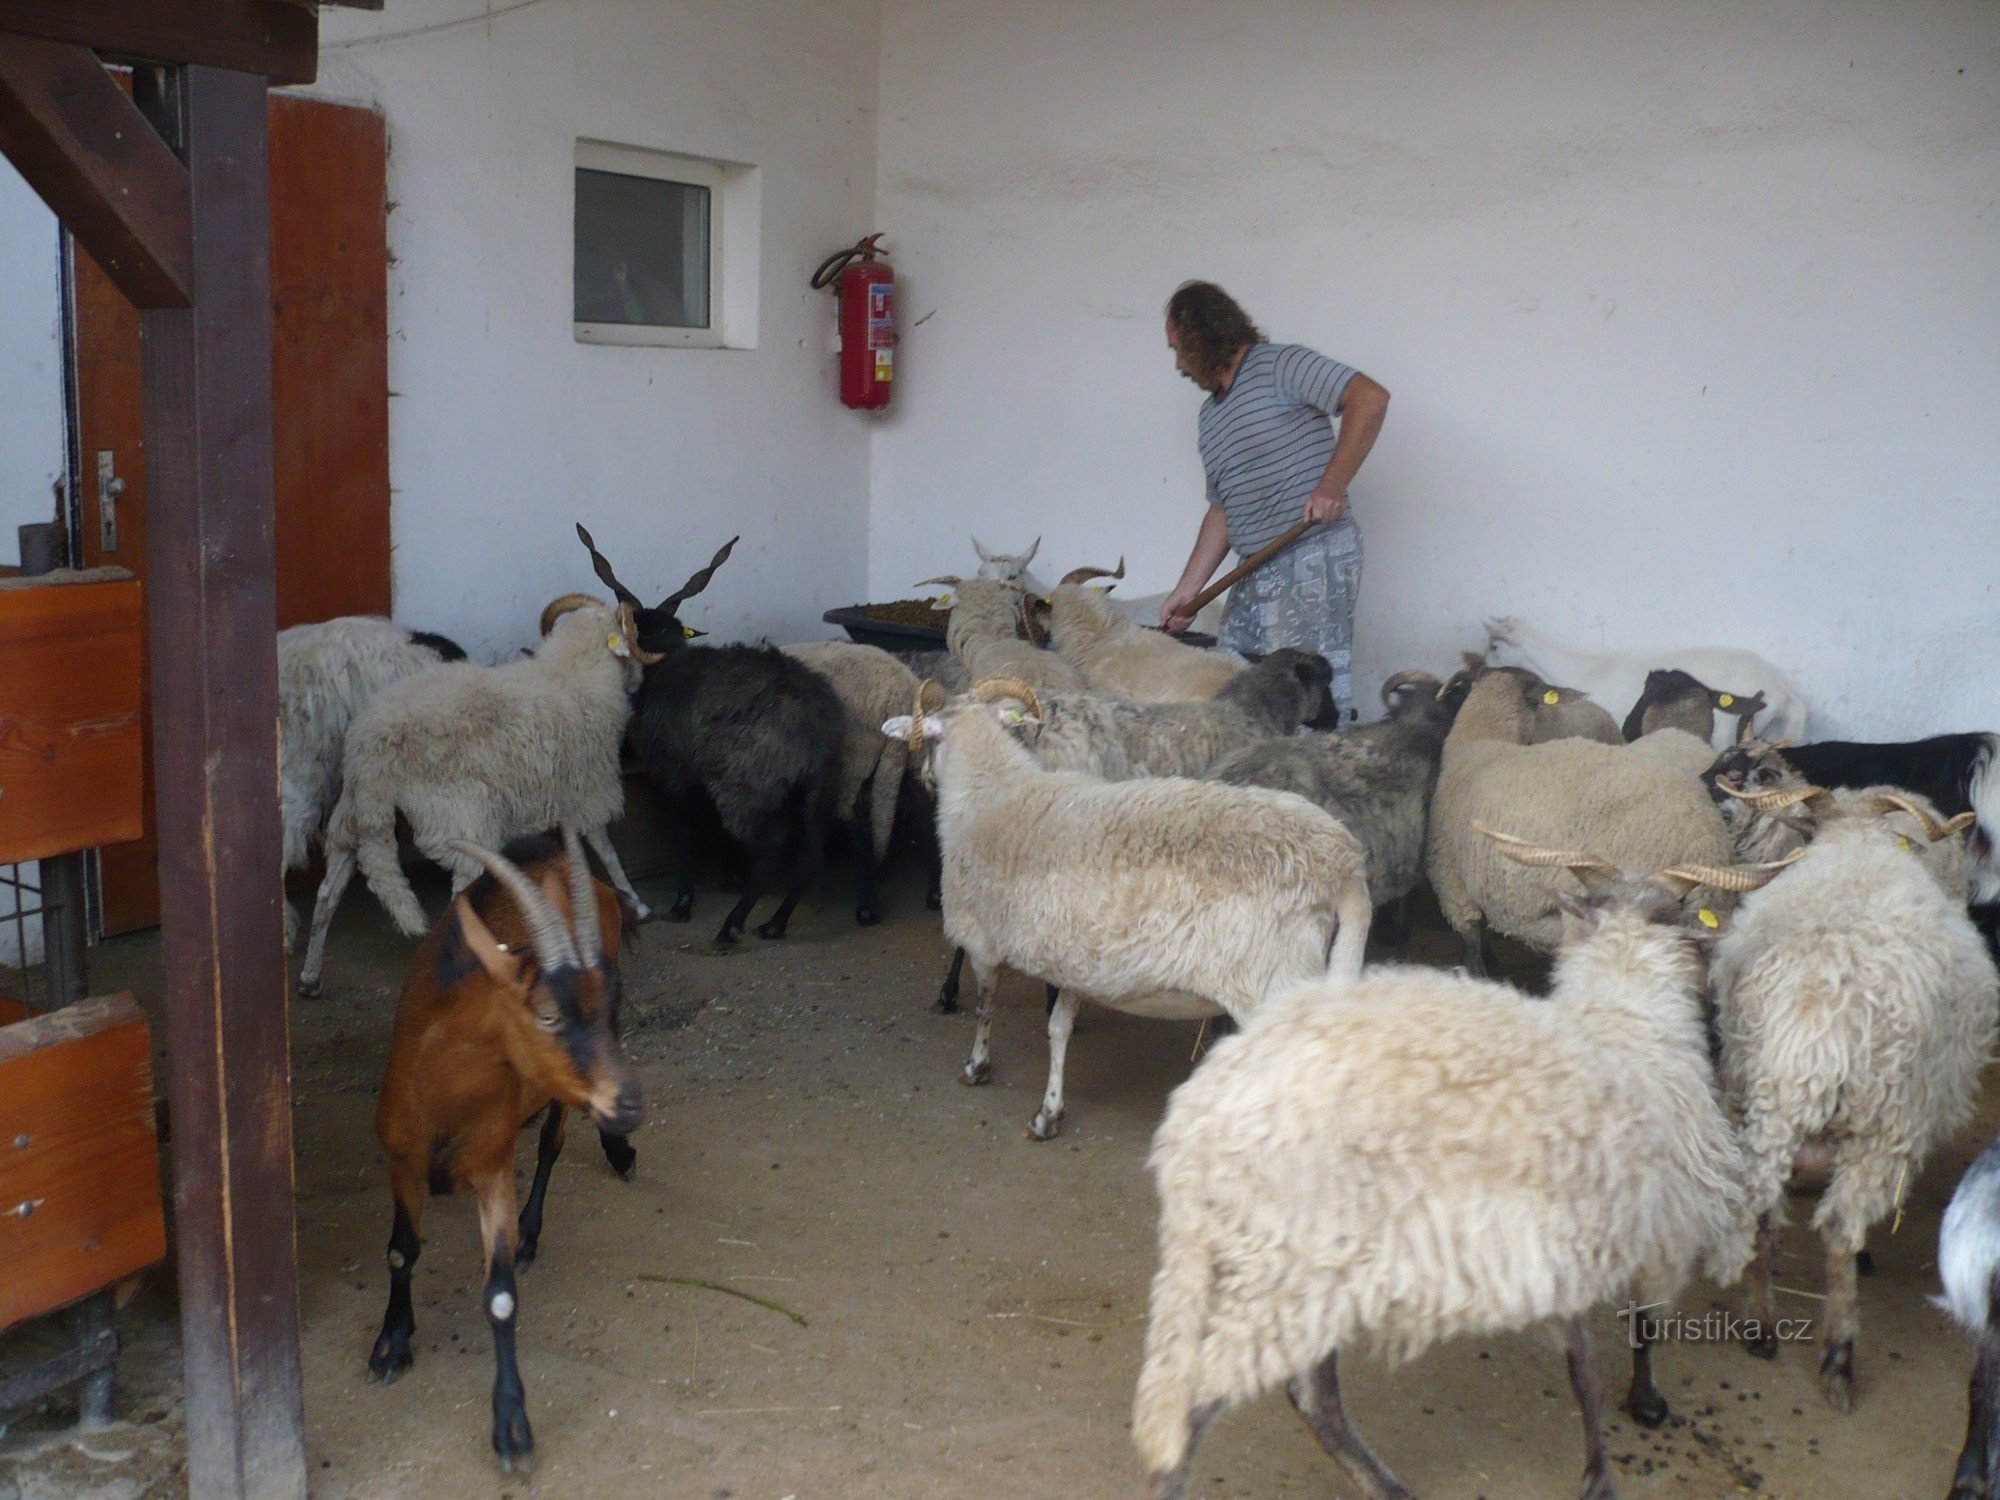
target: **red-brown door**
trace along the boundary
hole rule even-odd
[[[275,93],[269,102],[274,323],[273,377],[278,627],[353,613],[387,614],[390,606],[386,330],[386,144],[382,119],[375,111]],[[145,577],[145,490],[138,315],[84,250],[73,245],[77,426],[83,473],[79,501],[83,563],[121,565]],[[157,924],[158,919],[148,701],[144,839],[100,850],[101,926],[106,935]]]

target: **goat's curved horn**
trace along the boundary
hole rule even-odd
[[[633,659],[643,666],[648,666],[663,660],[663,654],[649,651],[640,645],[634,607],[629,603],[621,603],[617,608],[616,615],[617,625],[625,640]]]
[[[544,969],[581,968],[569,931],[541,891],[519,868],[501,855],[465,840],[449,840],[445,846],[480,864],[509,892],[528,925],[530,942],[538,961]]]
[[[1928,841],[1934,843],[1961,831],[1976,821],[1976,814],[1971,812],[1962,813],[1941,824],[1927,809],[1904,796],[1896,793],[1882,792],[1870,797],[1870,807],[1879,814],[1902,810],[1918,822]]]
[[[1475,818],[1471,826],[1492,841],[1503,855],[1516,862],[1530,867],[1562,867],[1573,872],[1590,871],[1601,874],[1616,874],[1618,868],[1602,858],[1585,852],[1557,850],[1533,844],[1521,838],[1496,831]]]
[[[602,601],[595,596],[582,593],[568,593],[551,600],[542,611],[539,624],[540,634],[546,637],[560,617],[577,609],[590,605],[601,605]]]
[[[579,521],[575,528],[578,536],[589,552],[597,575],[613,592],[617,599],[635,606],[641,606],[641,600],[618,580],[609,563],[598,550],[591,535]]]
[[[1396,673],[1384,682],[1381,689],[1381,698],[1385,707],[1393,707],[1395,694],[1405,688],[1414,687],[1427,688],[1440,695],[1444,685],[1432,674],[1418,669],[1411,669]]]
[[[1061,585],[1079,584],[1095,578],[1104,577],[1122,579],[1125,575],[1125,560],[1121,554],[1116,570],[1108,570],[1096,567],[1080,567],[1072,570],[1061,579]]]
[[[1774,788],[1753,792],[1747,792],[1731,785],[1726,779],[1718,778],[1717,786],[1728,795],[1742,802],[1757,812],[1770,815],[1803,803],[1810,805],[1831,796],[1825,789],[1815,786],[1788,789]]]
[[[1766,884],[1785,868],[1803,856],[1805,850],[1799,849],[1781,860],[1764,863],[1717,867],[1693,863],[1677,864],[1654,874],[1651,878],[1680,898],[1699,886],[1740,894],[1755,890]]]
[[[571,928],[580,969],[594,968],[600,964],[604,955],[601,923],[594,882],[581,840],[574,826],[563,824],[562,833],[570,879]]]
[[[963,579],[956,575],[941,575],[920,581],[912,586],[920,588],[930,586],[958,587],[962,585]]]
[[[991,703],[1006,698],[1017,698],[1026,705],[1030,714],[1039,719],[1043,716],[1043,707],[1033,688],[1019,678],[1000,676],[983,679],[972,686],[969,691],[971,696],[981,703]]]

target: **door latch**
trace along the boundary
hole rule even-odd
[[[100,549],[106,553],[116,552],[118,546],[117,501],[126,489],[126,481],[115,474],[115,454],[113,450],[98,450],[97,455],[97,481],[100,527]]]

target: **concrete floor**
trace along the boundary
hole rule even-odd
[[[858,931],[837,892],[802,910],[787,940],[720,957],[690,947],[720,920],[722,897],[706,894],[693,928],[650,925],[627,967],[628,1041],[648,1096],[636,1180],[618,1182],[582,1130],[555,1176],[540,1260],[521,1275],[521,1360],[539,1447],[529,1470],[502,1476],[487,1446],[491,1348],[480,1307],[477,1232],[468,1200],[433,1204],[417,1276],[417,1367],[390,1389],[368,1379],[364,1361],[384,1305],[388,1198],[372,1130],[374,1092],[408,944],[359,888],[336,924],[324,998],[292,1004],[307,1432],[315,1495],[334,1497],[597,1495],[725,1500],[1136,1496],[1141,1480],[1126,1429],[1153,1262],[1153,1202],[1142,1162],[1166,1092],[1187,1073],[1196,1027],[1086,1011],[1070,1052],[1069,1119],[1055,1143],[1024,1139],[1045,1075],[1040,986],[1010,980],[996,1037],[994,1084],[974,1091],[956,1083],[972,1023],[929,1012],[946,952],[908,873],[891,884],[887,925]],[[1730,1344],[1676,1343],[1658,1355],[1675,1419],[1656,1434],[1616,1417],[1609,1435],[1625,1497],[1869,1500],[1944,1495],[1963,1429],[1968,1350],[1930,1306],[1937,1218],[1959,1172],[1995,1124],[1991,1102],[1976,1127],[1917,1182],[1900,1232],[1875,1236],[1876,1275],[1864,1281],[1857,1413],[1841,1419],[1819,1402],[1809,1344],[1764,1365]],[[1543,1336],[1446,1346],[1397,1371],[1360,1356],[1343,1363],[1349,1405],[1372,1446],[1420,1496],[1507,1499],[1575,1494],[1582,1444],[1559,1350]],[[77,1436],[59,1407],[18,1421],[0,1441],[0,1500],[184,1493],[172,1277],[164,1272],[125,1315],[120,1424]],[[1277,1395],[1219,1421],[1199,1454],[1195,1495],[1321,1498],[1354,1493]],[[93,951],[95,985],[155,996],[156,939],[140,935]],[[1780,1312],[1813,1317],[1819,1258],[1809,1235],[1788,1234]],[[1623,1389],[1619,1326],[1607,1310],[1597,1344],[1612,1388]],[[1418,928],[1414,957],[1449,962],[1455,947],[1433,918]],[[1697,1285],[1682,1302],[1692,1317],[1730,1305],[1725,1295]],[[787,1313],[669,1278],[716,1282],[778,1303]]]

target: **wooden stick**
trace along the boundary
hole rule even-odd
[[[1317,523],[1302,519],[1281,535],[1204,589],[1191,603],[1188,610],[1190,617],[1197,613],[1243,578],[1255,571],[1302,536]]]

